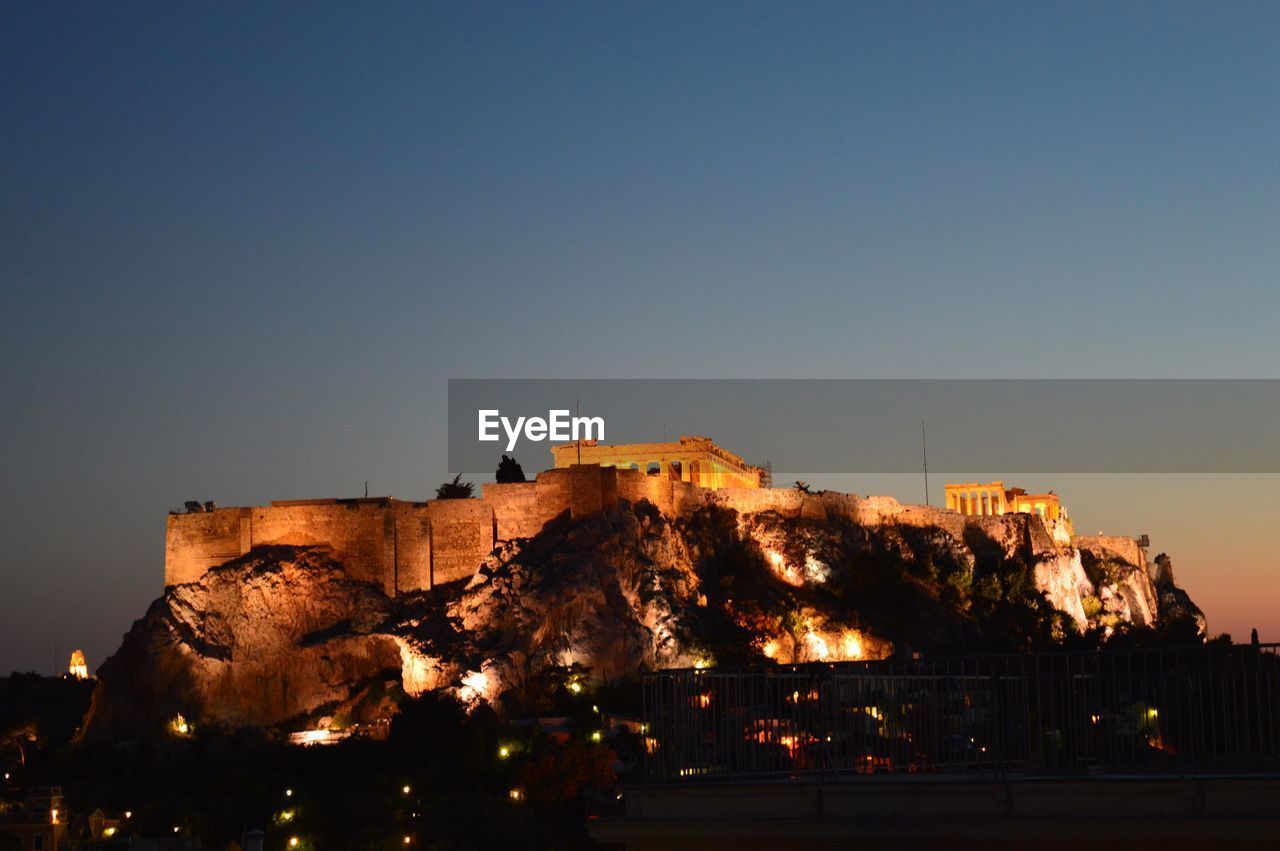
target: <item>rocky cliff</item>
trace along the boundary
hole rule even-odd
[[[726,505],[706,505],[673,517],[642,501],[579,519],[557,517],[533,537],[500,543],[470,581],[392,599],[377,585],[356,581],[324,547],[263,547],[205,573],[198,581],[170,588],[129,631],[120,650],[102,666],[88,727],[92,734],[158,728],[180,713],[197,724],[311,727],[378,723],[392,713],[398,693],[453,688],[466,700],[524,707],[549,677],[626,678],[653,667],[722,663],[862,660],[909,652],[944,653],[1047,647],[1092,629],[1098,635],[1126,626],[1152,627],[1169,611],[1185,616],[1191,603],[1171,582],[1158,591],[1142,565],[1126,563],[1113,552],[1055,542],[1038,518],[1018,514],[944,526],[904,522],[859,523],[819,496],[796,501],[794,510],[738,511]]]

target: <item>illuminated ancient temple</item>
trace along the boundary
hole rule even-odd
[[[667,442],[605,445],[590,439],[551,447],[556,468],[566,468],[576,464],[597,464],[603,467],[632,469],[709,488],[757,488],[769,486],[767,470],[748,464],[743,458],[716,445],[710,438],[699,436],[682,436],[679,441]]]
[[[1006,488],[1002,480],[983,483],[974,482],[947,484],[945,488],[945,507],[968,516],[989,516],[1016,513],[1034,514],[1055,522],[1065,519],[1067,514],[1055,492],[1035,494],[1027,493],[1025,489],[1014,487]]]

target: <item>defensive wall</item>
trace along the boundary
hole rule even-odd
[[[1098,557],[1106,560],[1117,561],[1141,568],[1146,569],[1147,563],[1146,549],[1139,540],[1131,537],[1104,535],[1076,535],[1076,544],[1079,548],[1091,551]]]
[[[1012,552],[1047,553],[1069,541],[1050,519],[1027,514],[968,516],[940,507],[904,504],[890,497],[824,492],[809,495],[793,488],[707,488],[666,475],[653,475],[640,470],[585,464],[543,471],[532,482],[483,485],[481,498],[414,502],[383,498],[282,501],[266,506],[216,509],[169,515],[166,542],[165,585],[194,582],[208,569],[245,554],[255,547],[276,544],[329,546],[357,579],[379,584],[390,595],[426,590],[443,583],[469,578],[498,542],[536,535],[547,522],[566,512],[576,518],[598,513],[624,500],[633,503],[646,500],[669,518],[715,504],[746,514],[774,511],[784,515],[820,519],[839,515],[865,526],[893,525],[940,528],[961,539],[974,530]],[[1089,546],[1140,566],[1146,561],[1133,538],[1089,536]]]
[[[420,590],[472,575],[479,562],[494,547],[492,510],[478,500],[436,500],[428,502],[409,502],[388,498],[279,501],[267,506],[214,509],[210,511],[170,515],[167,523],[165,577],[166,586],[196,581],[207,569],[248,553],[254,547],[280,544],[328,546],[345,565],[354,578],[380,584],[388,594]]]

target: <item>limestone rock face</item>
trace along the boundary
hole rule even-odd
[[[1153,625],[1169,612],[1200,612],[1169,579],[1157,591],[1143,567],[1117,560],[1114,553],[1061,545],[1035,516],[1011,515],[964,520],[952,514],[945,524],[901,522],[888,513],[851,512],[838,497],[806,495],[738,511],[729,500],[668,515],[644,501],[575,519],[562,514],[532,537],[499,543],[470,580],[391,600],[378,585],[357,581],[324,547],[265,547],[208,571],[194,582],[169,588],[132,627],[119,651],[102,666],[87,727],[91,734],[157,728],[179,713],[200,724],[303,727],[323,715],[355,718],[361,711],[393,712],[392,697],[364,697],[449,688],[466,700],[518,707],[568,670],[611,681],[665,666],[876,659],[901,651],[946,654],[1027,648],[1097,624]]]
[[[1203,613],[1184,590],[1175,585],[1172,560],[1166,553],[1160,553],[1155,560],[1155,587],[1158,593],[1160,612],[1167,617],[1185,617],[1194,621],[1199,632],[1203,636],[1207,635],[1207,621]]]
[[[360,683],[389,668],[399,671],[402,657],[394,638],[378,631],[390,612],[390,602],[375,585],[350,580],[344,568],[321,548],[265,547],[207,572],[199,581],[170,589],[127,634],[121,649],[103,664],[90,718],[92,728],[100,730],[161,724],[180,712],[187,718],[233,726],[269,725],[346,700]]]
[[[1088,620],[1083,604],[1084,599],[1093,593],[1094,587],[1084,570],[1079,552],[1073,549],[1062,553],[1048,554],[1038,559],[1034,567],[1036,586],[1054,608],[1071,616],[1078,628],[1084,630]]]
[[[1090,620],[1111,628],[1120,623],[1143,627],[1154,627],[1163,615],[1169,614],[1162,606],[1157,586],[1149,576],[1145,565],[1137,564],[1108,547],[1095,545],[1095,539],[1085,538],[1080,541],[1079,552],[1094,586],[1100,609],[1090,614]]]
[[[503,690],[525,688],[531,675],[546,667],[582,665],[606,680],[635,675],[641,669],[693,662],[680,636],[680,625],[689,608],[697,606],[700,583],[688,544],[671,523],[656,512],[627,510],[585,522],[556,524],[534,538],[503,545],[487,560],[450,612],[472,655],[469,667],[477,670],[486,663]]]

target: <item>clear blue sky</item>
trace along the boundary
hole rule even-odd
[[[165,511],[192,497],[230,504],[371,491],[421,498],[445,475],[445,382],[448,377],[1276,376],[1280,306],[1280,5],[1235,3],[845,3],[277,4],[6,3],[0,10],[0,313],[3,407],[0,416],[0,669],[46,667],[82,644],[96,666],[160,589]]]

